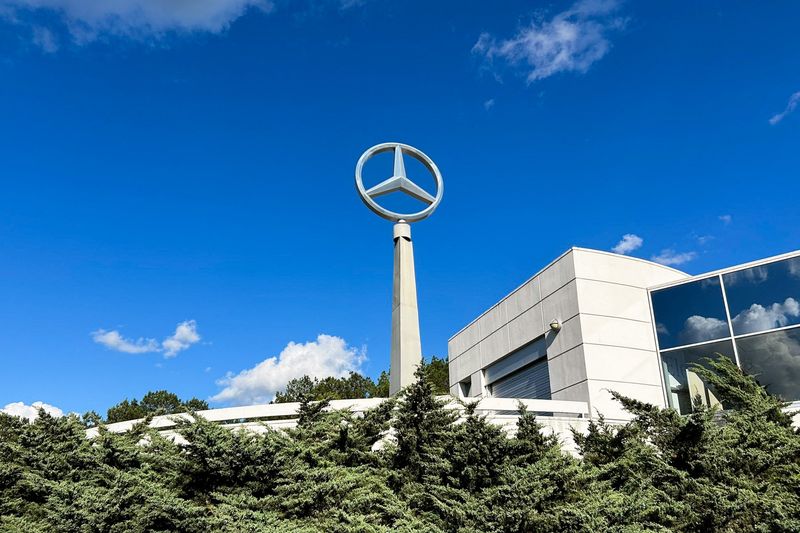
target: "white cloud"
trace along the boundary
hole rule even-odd
[[[45,53],[56,53],[59,49],[58,40],[50,29],[40,26],[34,26],[32,30],[33,39],[33,43]]]
[[[110,349],[121,352],[134,354],[156,352],[160,350],[159,344],[155,339],[149,338],[141,338],[134,340],[125,338],[116,330],[107,331],[103,329],[99,329],[91,333],[93,341]]]
[[[747,283],[758,285],[768,280],[769,276],[769,269],[765,266],[758,266],[743,270],[735,271],[725,275],[725,282],[727,286],[732,286]]]
[[[800,257],[795,257],[787,260],[788,269],[790,276],[800,278]]]
[[[483,105],[485,110],[488,111],[494,107],[495,105],[495,99],[492,98],[485,101]]]
[[[316,340],[303,343],[290,342],[278,356],[269,357],[252,368],[244,370],[236,375],[231,373],[217,382],[223,389],[210,400],[238,405],[265,403],[274,399],[276,392],[281,391],[290,380],[307,375],[311,377],[322,378],[330,376],[341,377],[346,375],[351,371],[358,371],[361,365],[366,358],[365,349],[360,350],[350,346],[340,337],[320,334]]]
[[[134,354],[163,352],[165,357],[170,358],[175,356],[180,352],[199,342],[201,338],[197,330],[197,324],[195,320],[188,320],[177,324],[174,334],[167,337],[160,343],[154,338],[127,339],[121,335],[119,331],[99,329],[91,333],[92,338],[95,342],[115,351]]]
[[[735,332],[738,334],[748,333],[786,326],[790,324],[790,318],[797,318],[800,314],[800,303],[793,298],[788,298],[782,303],[774,303],[767,307],[757,304],[752,304],[751,307],[741,312],[735,317],[732,320]]]
[[[340,0],[339,3],[340,8],[344,10],[362,6],[366,4],[367,0]]]
[[[521,66],[527,70],[527,82],[532,83],[561,72],[586,72],[592,64],[606,55],[612,46],[606,36],[610,31],[624,27],[625,19],[612,16],[621,3],[617,0],[581,0],[565,11],[557,14],[551,19],[533,23],[520,31],[510,39],[498,41],[488,33],[481,34],[472,52],[483,56],[490,63],[498,59],[515,66]]]
[[[635,234],[625,234],[619,242],[612,248],[612,252],[623,255],[630,253],[641,247],[643,243],[643,239]]]
[[[696,258],[697,254],[696,252],[683,252],[679,253],[672,249],[664,249],[657,255],[650,258],[655,262],[664,265],[671,266],[684,264]]]
[[[800,317],[800,302],[793,298],[787,298],[783,303],[774,303],[766,307],[755,303],[732,319],[733,329],[736,334],[752,333],[790,325],[792,318]],[[729,336],[727,322],[718,318],[693,315],[686,319],[684,326],[679,336],[683,342],[690,344]]]
[[[797,107],[800,102],[800,90],[791,95],[787,104],[786,108],[781,112],[772,116],[769,120],[769,125],[775,125],[782,121],[785,117],[793,112]]]
[[[800,344],[795,330],[784,330],[766,335],[762,335],[746,338],[739,341],[739,355],[746,357],[745,368],[748,373],[755,375],[759,382],[767,388],[771,393],[780,395],[786,399],[794,399],[797,391],[797,384],[800,380]]]
[[[698,315],[694,315],[687,318],[685,322],[684,327],[679,336],[683,342],[690,344],[723,337],[729,336],[729,332],[727,322],[713,317],[703,317]]]
[[[0,13],[5,12],[8,19],[21,24],[29,14],[57,17],[63,23],[75,42],[82,43],[93,41],[101,35],[108,35],[142,39],[158,37],[170,32],[207,32],[218,33],[228,28],[230,24],[251,9],[270,11],[274,4],[269,0],[0,0]]]
[[[9,403],[2,409],[0,411],[9,415],[25,418],[32,421],[39,417],[39,409],[43,409],[48,414],[55,417],[60,417],[64,414],[62,410],[54,406],[38,401],[30,405],[25,404],[22,402]]]
[[[726,214],[718,216],[718,219],[724,223],[726,225],[730,224],[732,221],[732,215],[728,214]]]
[[[164,350],[165,357],[174,357],[177,353],[186,349],[201,340],[201,338],[197,331],[197,325],[195,320],[188,320],[177,325],[175,332],[172,336],[168,337],[161,343]]]

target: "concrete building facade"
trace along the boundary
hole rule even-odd
[[[669,405],[684,412],[691,407],[691,399],[699,395],[714,404],[713,392],[707,391],[686,365],[718,351],[743,364],[739,353],[747,343],[762,342],[755,350],[763,349],[763,342],[751,339],[763,331],[774,330],[771,340],[784,339],[780,373],[797,371],[797,385],[800,389],[800,311],[796,308],[800,295],[800,252],[695,277],[650,261],[594,250],[573,247],[451,337],[448,344],[451,394],[463,398],[516,397],[587,402],[592,416],[602,413],[608,420],[625,420],[628,416],[610,394],[612,390],[659,406]],[[735,311],[730,309],[724,288],[735,284],[737,276],[747,284]],[[760,300],[754,295],[765,287],[752,284],[769,279],[770,268],[785,278],[780,288],[774,288]],[[783,396],[793,396],[791,382],[774,385]],[[744,370],[763,367],[751,364]]]

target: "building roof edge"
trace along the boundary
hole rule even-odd
[[[674,285],[693,281],[720,275],[739,270],[753,267],[782,260],[800,256],[800,249],[744,263],[691,276],[685,279],[659,284],[648,288],[648,290],[656,290],[669,287]]]
[[[641,258],[600,250],[575,246],[571,246],[566,250],[516,287],[505,295],[479,315],[448,338],[448,343],[457,336],[476,322],[482,317],[496,307],[529,282],[541,274],[553,265],[571,253],[575,251],[587,252],[623,258],[630,261],[639,262],[673,272],[681,275],[685,278],[691,278],[690,274],[684,272],[674,268]]]

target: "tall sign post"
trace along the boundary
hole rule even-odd
[[[376,214],[395,223],[393,230],[394,252],[392,316],[390,371],[390,395],[394,395],[413,382],[415,371],[422,361],[414,262],[410,225],[431,215],[440,202],[443,194],[443,181],[440,171],[428,156],[414,147],[400,143],[385,143],[376,145],[364,152],[357,162],[355,173],[355,183],[362,201]],[[366,162],[374,156],[386,152],[394,152],[394,169],[391,177],[367,190],[363,184],[362,171]],[[425,206],[422,210],[414,213],[396,213],[381,206],[375,199],[394,192],[400,192],[422,202]],[[408,155],[418,160],[434,176],[437,191],[432,195],[407,177],[404,162],[404,155]]]

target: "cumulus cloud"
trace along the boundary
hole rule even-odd
[[[800,90],[791,95],[787,104],[786,108],[781,112],[772,116],[769,120],[769,125],[775,125],[782,121],[785,117],[794,112],[800,102]]]
[[[366,4],[367,0],[340,0],[339,3],[340,8],[344,10],[348,9],[362,6]]]
[[[32,15],[43,15],[52,19],[60,20],[75,42],[84,43],[92,41],[103,35],[107,35],[141,39],[159,37],[171,32],[221,32],[250,9],[269,11],[273,8],[271,0],[50,0],[0,0],[0,13],[6,13],[5,19],[21,24]]]
[[[800,258],[797,257],[787,260],[788,271],[790,276],[800,278]]]
[[[725,275],[724,278],[727,286],[733,286],[745,283],[749,283],[758,285],[768,280],[769,276],[769,269],[765,266],[759,266],[743,270],[735,271]]]
[[[759,304],[753,304],[747,309],[741,312],[732,319],[734,333],[739,335],[783,327],[796,323],[796,319],[800,316],[800,301],[790,297],[783,302],[774,303],[765,307]],[[686,344],[697,343],[730,336],[727,322],[718,318],[693,315],[686,319],[684,326],[678,337]],[[657,330],[661,326],[657,324]]]
[[[252,368],[244,370],[235,375],[231,373],[217,382],[223,389],[210,399],[215,402],[221,402],[238,405],[265,403],[274,399],[276,392],[281,391],[290,380],[307,375],[313,378],[336,377],[343,377],[351,371],[358,371],[366,356],[365,349],[358,349],[350,346],[340,337],[320,334],[316,340],[303,343],[290,342],[278,356],[269,357]]]
[[[154,41],[173,34],[218,33],[225,31],[238,19],[250,11],[271,12],[275,6],[274,0],[0,0],[0,20],[30,29],[32,42],[46,53],[53,53],[60,48],[59,41],[70,41],[82,45],[110,36],[143,41]],[[342,10],[346,10],[365,4],[367,0],[321,0]],[[43,20],[48,20],[48,28],[41,26]]]
[[[706,317],[694,315],[687,318],[685,322],[684,327],[679,336],[684,343],[691,344],[729,336],[729,329],[726,321],[711,317]]]
[[[483,56],[490,63],[499,60],[526,70],[529,84],[561,72],[585,73],[592,64],[606,55],[612,46],[607,36],[611,31],[622,28],[626,22],[623,18],[612,16],[621,3],[616,0],[581,0],[565,11],[557,14],[550,20],[535,21],[511,38],[499,41],[487,33],[482,33],[473,48],[473,53]]]
[[[32,37],[33,43],[43,51],[43,52],[51,54],[57,52],[59,48],[58,40],[50,29],[39,26],[34,26],[32,30]]]
[[[793,321],[790,319],[800,317],[800,303],[793,298],[787,298],[783,303],[774,303],[769,306],[765,307],[759,304],[752,304],[751,307],[741,312],[732,319],[734,330],[737,334],[742,334],[787,326]]]
[[[155,338],[139,338],[135,340],[125,338],[119,331],[99,329],[91,333],[92,338],[95,342],[115,351],[134,354],[163,352],[165,357],[170,358],[200,341],[201,337],[197,330],[197,324],[195,320],[188,320],[178,324],[173,334],[167,337],[160,343]]]
[[[158,342],[153,338],[126,339],[116,330],[107,331],[103,329],[99,329],[91,333],[93,341],[115,351],[134,354],[154,352],[159,351],[160,347]]]
[[[744,338],[737,341],[740,358],[745,371],[755,376],[761,384],[765,386],[769,392],[781,396],[786,399],[796,399],[797,385],[800,380],[800,338],[795,330],[785,330],[768,334]]]
[[[728,214],[723,214],[725,215],[719,215],[718,218],[721,221],[726,225],[730,224],[732,221],[732,215]]]
[[[174,357],[178,353],[188,348],[202,339],[197,331],[197,325],[195,320],[189,320],[181,323],[177,326],[174,334],[166,338],[162,343],[163,350],[166,357]]]
[[[697,253],[693,251],[687,252],[677,252],[673,249],[664,249],[659,254],[652,257],[651,259],[655,262],[663,265],[672,266],[684,264],[696,258]]]
[[[9,403],[2,409],[0,411],[9,415],[24,418],[32,421],[39,417],[39,409],[43,409],[45,412],[54,417],[60,417],[64,414],[62,410],[54,406],[38,401],[30,405],[20,402]]]
[[[623,255],[625,255],[638,249],[642,246],[643,242],[642,238],[634,234],[625,234],[619,242],[612,248],[612,252]]]

